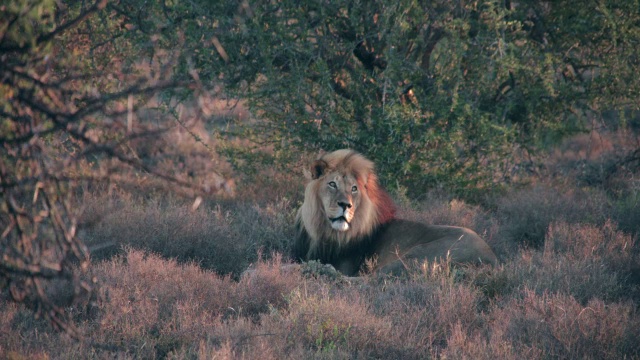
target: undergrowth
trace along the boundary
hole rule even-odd
[[[194,210],[192,204],[164,198],[86,196],[79,232],[93,252],[92,274],[98,290],[93,301],[67,308],[83,337],[79,342],[57,331],[3,294],[0,298],[0,357],[11,359],[49,359],[156,358],[179,359],[245,358],[249,359],[316,358],[346,359],[367,358],[402,359],[448,358],[493,359],[607,359],[640,358],[640,246],[637,239],[640,223],[639,193],[631,175],[612,192],[603,181],[573,184],[553,176],[526,187],[512,189],[479,205],[439,194],[427,194],[417,202],[403,201],[400,216],[429,223],[458,225],[473,228],[494,248],[500,259],[499,267],[452,267],[449,263],[415,264],[406,276],[395,278],[371,276],[357,280],[284,268],[292,237],[295,212],[302,198],[260,195],[232,200],[207,200]],[[556,159],[554,171],[566,177],[579,170],[584,178],[587,167],[572,169],[575,163]],[[241,274],[250,265],[254,271],[248,277]],[[285,194],[287,186],[282,184],[275,194]],[[600,157],[583,161],[603,161]]]

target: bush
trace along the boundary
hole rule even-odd
[[[539,248],[543,246],[545,237],[550,224],[554,221],[565,221],[571,223],[582,222],[580,223],[604,224],[609,212],[609,201],[604,194],[596,190],[567,188],[563,190],[543,185],[519,190],[514,190],[499,199],[496,205],[501,230],[497,236],[505,246],[512,246],[511,251],[515,253],[513,246],[521,246]]]
[[[636,236],[619,229],[609,217],[616,213],[603,192],[566,186],[539,185],[530,189],[513,190],[504,197],[486,200],[492,210],[431,192],[416,206],[404,201],[401,217],[437,224],[462,225],[476,229],[503,255],[500,266],[453,266],[446,262],[412,265],[407,276],[396,278],[370,276],[357,281],[333,276],[305,276],[303,266],[282,267],[282,256],[266,251],[287,249],[296,207],[287,200],[255,202],[256,198],[204,202],[195,212],[189,204],[170,199],[124,197],[116,201],[87,198],[83,232],[93,246],[109,240],[118,244],[119,255],[94,253],[92,273],[101,291],[90,307],[72,303],[67,309],[85,340],[77,342],[51,330],[43,320],[34,320],[24,308],[8,302],[6,294],[0,298],[0,327],[13,329],[0,333],[0,351],[14,357],[41,358],[215,358],[395,358],[410,359],[439,358],[631,358],[640,357],[638,344],[640,285],[637,265],[640,259]],[[238,276],[248,263],[253,263],[251,275]],[[524,239],[535,239],[536,246],[525,247]],[[531,229],[542,232],[530,238],[524,235]]]
[[[193,263],[179,264],[174,260],[166,260],[154,254],[128,249],[123,255],[95,265],[93,271],[100,286],[100,294],[97,311],[92,317],[76,317],[76,325],[85,336],[83,341],[75,341],[59,333],[49,332],[44,321],[36,321],[23,309],[3,299],[0,303],[1,312],[0,323],[5,328],[13,328],[18,332],[0,332],[0,348],[5,354],[7,349],[32,359],[40,355],[44,358],[102,358],[110,354],[119,358],[157,358],[181,354],[191,359],[198,350],[198,345],[208,339],[219,341],[233,337],[232,329],[245,321],[251,323],[270,311],[283,309],[287,306],[286,297],[301,283],[299,273],[282,273],[278,256],[271,262],[259,262],[254,277],[237,282],[202,269]],[[82,309],[68,309],[74,314]]]
[[[607,304],[600,300],[594,299],[583,305],[570,296],[564,295],[539,294],[525,289],[523,299],[513,299],[502,309],[496,311],[492,314],[491,335],[491,342],[504,342],[510,345],[516,354],[527,354],[527,358],[587,358],[610,359],[634,358],[640,355],[640,346],[638,342],[640,319],[632,304]]]
[[[638,260],[638,249],[633,238],[617,230],[613,224],[608,222],[602,227],[585,224],[569,224],[562,222],[557,222],[550,225],[545,242],[544,249],[524,251],[490,274],[481,274],[476,281],[484,286],[488,296],[498,298],[502,296],[513,297],[523,286],[537,293],[563,294],[571,296],[584,305],[593,298],[609,301],[638,300],[638,284],[630,279]]]
[[[550,232],[545,251],[525,252],[519,261],[508,260],[498,268],[479,267],[449,268],[445,262],[417,269],[404,279],[369,278],[354,282],[302,277],[299,270],[282,271],[279,257],[255,263],[253,275],[235,281],[203,269],[192,263],[183,263],[129,248],[120,256],[94,265],[93,273],[101,289],[96,310],[90,315],[81,308],[68,309],[75,315],[75,324],[87,340],[78,342],[51,331],[42,320],[34,320],[26,310],[4,299],[0,301],[0,326],[14,330],[0,332],[0,351],[30,358],[152,358],[165,357],[179,359],[222,356],[276,359],[285,358],[392,358],[413,359],[449,357],[498,358],[582,358],[592,356],[600,358],[637,357],[640,350],[635,339],[639,336],[640,316],[627,294],[631,286],[621,290],[611,279],[617,280],[608,264],[627,264],[633,251],[620,246],[630,238],[612,228],[556,223]],[[583,251],[595,244],[595,251]]]
[[[92,200],[93,204],[87,204],[86,218],[95,218],[94,223],[86,228],[85,234],[86,242],[90,248],[99,249],[93,252],[93,257],[99,259],[113,255],[114,251],[125,245],[154,252],[168,258],[175,258],[181,261],[194,261],[204,268],[214,270],[222,274],[233,274],[237,276],[252,262],[256,261],[258,252],[269,255],[274,252],[289,253],[289,245],[293,236],[293,223],[294,213],[287,201],[276,202],[262,206],[243,202],[209,206],[205,205],[193,211],[189,203],[166,200],[143,201],[136,198],[112,202],[99,198]]]
[[[636,188],[625,192],[619,198],[615,200],[611,218],[616,221],[620,229],[624,231],[637,236],[640,235],[640,190]],[[636,187],[638,186],[633,179],[630,182]]]

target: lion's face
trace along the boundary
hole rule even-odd
[[[316,259],[326,262],[330,262],[343,255],[343,249],[352,249],[366,243],[378,227],[391,221],[395,215],[395,206],[387,193],[379,187],[372,162],[353,150],[344,149],[321,155],[304,173],[308,181],[305,190],[304,202],[298,212],[296,221],[298,226],[299,234],[294,245],[295,257],[307,260]],[[348,261],[337,264],[340,270],[348,274],[357,273],[360,263]]]
[[[332,172],[318,179],[319,184],[319,195],[327,221],[331,224],[332,229],[343,232],[349,230],[360,205],[362,197],[362,189],[355,176],[338,172]]]
[[[363,239],[373,232],[377,226],[386,222],[393,218],[395,211],[395,207],[387,194],[378,187],[377,179],[373,171],[373,163],[356,152],[351,150],[338,150],[331,153],[325,154],[315,161],[305,173],[308,181],[305,191],[305,199],[298,213],[298,218],[311,239],[308,256],[312,256],[321,243],[332,248],[338,249],[353,240]]]

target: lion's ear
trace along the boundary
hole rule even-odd
[[[313,179],[317,179],[323,175],[328,167],[328,163],[323,160],[320,160],[322,159],[314,161],[314,162],[311,166],[310,171],[312,180]]]

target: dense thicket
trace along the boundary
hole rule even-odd
[[[213,28],[210,38],[210,56],[196,55],[200,61],[196,68],[212,69],[211,64],[226,64],[212,74],[238,97],[246,98],[258,122],[246,130],[262,147],[268,143],[283,159],[295,149],[326,150],[348,147],[362,151],[375,160],[388,187],[404,186],[415,196],[438,184],[458,192],[511,180],[513,167],[534,149],[566,135],[602,125],[617,126],[636,116],[639,83],[635,77],[639,64],[637,51],[640,15],[637,3],[612,1],[592,2],[576,6],[570,2],[506,1],[419,2],[409,0],[364,2],[340,1],[244,2],[231,20],[212,10],[205,15]],[[613,116],[614,124],[603,122],[603,111]]]
[[[637,118],[638,83],[637,79],[640,11],[634,2],[604,1],[575,5],[570,2],[508,1],[417,2],[412,0],[361,2],[346,1],[172,2],[143,2],[136,0],[112,2],[83,26],[92,45],[86,49],[94,62],[108,64],[115,55],[124,63],[152,58],[165,51],[176,55],[175,78],[197,83],[216,96],[246,100],[255,121],[229,127],[220,136],[224,139],[237,136],[252,139],[255,146],[220,146],[238,169],[246,170],[262,159],[287,165],[300,149],[313,152],[348,147],[362,151],[375,160],[387,186],[406,188],[412,196],[438,185],[460,192],[512,180],[512,170],[535,149],[567,135],[599,126],[624,126]],[[187,95],[187,91],[171,92],[171,100]]]

